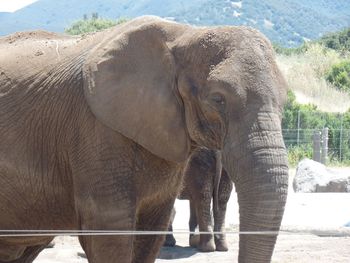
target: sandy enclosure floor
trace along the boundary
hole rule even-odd
[[[279,234],[272,261],[280,263],[350,263],[350,227],[343,227],[350,222],[350,193],[320,193],[306,194],[294,193],[290,184],[289,194],[281,229],[288,230]],[[230,247],[229,252],[201,253],[192,248],[188,247],[188,234],[176,234],[177,246],[173,248],[163,248],[156,263],[184,262],[200,263],[205,262],[220,263],[237,262],[238,248],[238,234],[231,234],[227,237]],[[34,262],[39,263],[87,263],[76,237],[58,237],[54,248],[44,250]],[[188,201],[177,200],[175,205],[177,212],[174,223],[174,230],[188,230],[189,208]],[[226,224],[227,229],[238,230],[238,206],[235,192],[232,192],[227,211]],[[291,182],[296,170],[291,170]],[[349,173],[350,169],[340,169]]]
[[[350,258],[350,237],[321,237],[314,235],[289,235],[280,235],[274,253],[272,262],[287,263],[291,262],[302,263],[348,263]],[[229,263],[237,262],[238,246],[238,236],[229,236],[230,251],[226,252],[201,253],[192,248],[188,247],[187,236],[181,234],[176,236],[177,240],[177,246],[173,248],[163,248],[156,262],[159,263],[182,262],[183,263],[187,262],[198,263],[206,262],[215,263]],[[45,249],[34,262],[37,263],[87,263],[87,262],[76,238],[70,237],[60,237],[56,239],[56,244],[55,248]]]

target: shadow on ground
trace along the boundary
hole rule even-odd
[[[162,248],[157,258],[160,259],[175,259],[188,258],[192,256],[197,253],[198,253],[198,250],[196,248],[188,247],[189,246],[185,247],[176,245],[177,246],[171,247],[162,247]]]
[[[162,247],[162,248],[157,258],[160,259],[175,259],[188,258],[194,255],[198,252],[195,248],[178,246],[177,245],[173,247]],[[77,254],[79,257],[86,258],[86,254],[84,253],[78,252]]]

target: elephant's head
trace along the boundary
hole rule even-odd
[[[182,162],[187,159],[192,147],[199,146],[222,150],[223,164],[235,182],[240,206],[240,231],[278,231],[280,226],[287,194],[288,172],[286,152],[281,133],[281,112],[286,96],[286,85],[275,63],[272,47],[267,39],[255,30],[243,27],[194,28],[154,18],[141,18],[130,22],[110,32],[100,44],[91,51],[84,68],[85,92],[89,105],[96,116],[105,124],[137,142],[154,154],[169,161]],[[265,235],[261,234],[253,235],[240,234],[239,262],[270,262],[277,235],[269,233]]]

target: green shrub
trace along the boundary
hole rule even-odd
[[[329,72],[326,77],[326,79],[340,90],[345,91],[350,93],[350,61],[343,61],[339,63],[332,66],[330,71]]]
[[[310,144],[303,144],[305,145],[295,146],[291,146],[287,148],[288,154],[288,159],[289,165],[295,167],[298,163],[300,161],[305,158],[313,159],[312,158],[312,145]]]
[[[103,18],[99,18],[97,13],[93,13],[91,18],[87,18],[85,14],[83,19],[75,22],[68,28],[64,30],[66,33],[72,35],[76,35],[100,31],[128,21],[128,19],[126,18],[120,18],[117,20],[107,19]]]
[[[299,128],[304,129],[324,127],[323,126],[324,123],[320,120],[319,116],[314,116],[316,111],[317,113],[317,106],[310,104],[300,104],[296,102],[296,98],[294,94],[291,90],[288,90],[287,102],[284,108],[283,116],[282,121],[282,129],[296,129],[298,126],[298,113],[301,121]]]

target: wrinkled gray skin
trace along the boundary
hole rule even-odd
[[[202,146],[215,150],[222,150],[223,166],[232,177],[238,195],[241,231],[279,231],[287,195],[288,170],[286,152],[281,133],[281,112],[286,96],[286,85],[274,60],[273,50],[268,40],[256,30],[244,27],[222,27],[200,28],[169,22],[153,17],[142,17],[100,33],[78,37],[73,37],[38,31],[11,35],[0,39],[0,229],[35,229],[130,230],[166,230],[174,201],[179,192],[186,162],[195,149]],[[97,263],[122,262],[153,263],[164,240],[164,236],[81,236],[79,240],[90,262]],[[53,237],[29,237],[7,238],[1,237],[0,242],[0,262],[31,262]],[[270,262],[276,241],[277,235],[241,235],[239,243],[239,262]]]
[[[199,231],[208,232],[221,232],[225,230],[225,219],[227,204],[230,197],[233,186],[232,180],[223,168],[220,179],[218,193],[216,197],[215,193],[216,163],[215,152],[203,148],[195,151],[185,170],[184,181],[184,186],[178,198],[188,200],[190,204],[190,211],[189,230],[193,233],[198,225]],[[199,243],[193,234],[190,234],[189,241],[190,245],[196,247],[202,252],[223,251],[228,250],[225,234],[215,234],[215,236],[208,234],[200,234]],[[165,246],[174,246],[176,241],[172,234],[166,236]],[[214,229],[212,220],[211,207],[212,199],[213,201],[213,209]],[[168,230],[172,232],[172,219]],[[215,198],[219,198],[216,202]]]

